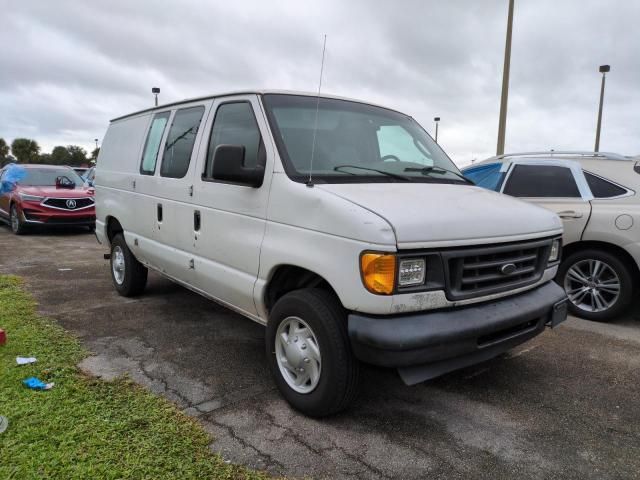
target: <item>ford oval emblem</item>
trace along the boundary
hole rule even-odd
[[[503,264],[500,268],[500,272],[504,275],[510,275],[514,273],[516,269],[517,268],[515,264],[511,263]]]
[[[76,202],[77,201],[73,199],[69,199],[66,201],[66,205],[68,209],[75,209],[77,205]]]

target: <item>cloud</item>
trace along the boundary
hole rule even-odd
[[[75,143],[91,149],[93,138],[101,138],[111,118],[152,105],[151,86],[162,87],[161,101],[167,102],[204,94],[247,88],[317,89],[323,33],[328,35],[324,88],[326,92],[361,98],[402,110],[432,130],[432,117],[442,116],[439,135],[441,143],[459,165],[495,153],[506,21],[506,0],[442,2],[410,0],[399,2],[368,0],[198,2],[138,1],[83,2],[66,0],[29,2],[9,1],[0,36],[0,136],[11,139],[22,135],[37,139],[46,151],[58,144]],[[640,3],[624,1],[516,1],[506,150],[593,149],[600,78],[597,65],[610,62],[613,71],[608,75],[601,148],[627,154],[640,154],[640,63],[638,59]]]

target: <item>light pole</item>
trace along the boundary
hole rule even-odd
[[[610,71],[610,65],[600,65],[599,70],[602,74],[601,88],[600,95],[598,116],[595,143],[594,151],[599,152],[601,125],[603,106],[604,91],[605,89],[606,73]]]
[[[160,92],[160,88],[158,87],[152,87],[152,93],[154,94],[155,98],[155,105],[157,108],[158,104],[158,96]]]
[[[435,142],[438,143],[438,126],[440,119],[440,117],[434,117],[435,127]]]
[[[506,129],[506,121],[508,97],[508,92],[510,68],[510,63],[512,36],[514,0],[509,0],[508,19],[506,38],[503,74],[502,88],[500,110],[499,125],[497,147],[497,155],[502,155],[504,152]]]
[[[94,139],[95,144],[95,148],[98,149],[98,139],[96,139],[98,138]]]

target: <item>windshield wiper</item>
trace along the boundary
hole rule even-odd
[[[346,168],[352,168],[370,171],[376,172],[387,176],[405,181],[411,182],[411,179],[409,177],[378,169],[372,168],[356,165],[340,165],[333,168],[334,171],[342,171],[339,169]],[[344,173],[349,173],[348,171]]]
[[[430,173],[444,174],[447,173],[453,174],[461,179],[466,183],[473,185],[476,184],[470,180],[459,173],[442,167],[428,166],[418,168],[410,167],[404,169],[405,172],[419,172],[424,175],[428,175]]]

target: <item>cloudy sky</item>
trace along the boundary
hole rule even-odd
[[[323,91],[372,101],[410,113],[432,133],[432,117],[441,116],[440,142],[459,166],[475,158],[482,159],[495,153],[508,0],[414,0],[180,1],[130,1],[0,0],[3,12],[0,46],[0,138],[27,137],[37,139],[45,153],[55,145],[78,144],[90,150],[94,138],[102,138],[111,118],[152,105],[151,86],[162,87],[161,102],[244,88],[271,88],[313,91],[317,88],[323,33],[328,35]],[[599,64],[612,64],[607,80],[601,150],[640,155],[640,0],[516,0],[506,151],[593,149],[600,83]]]

